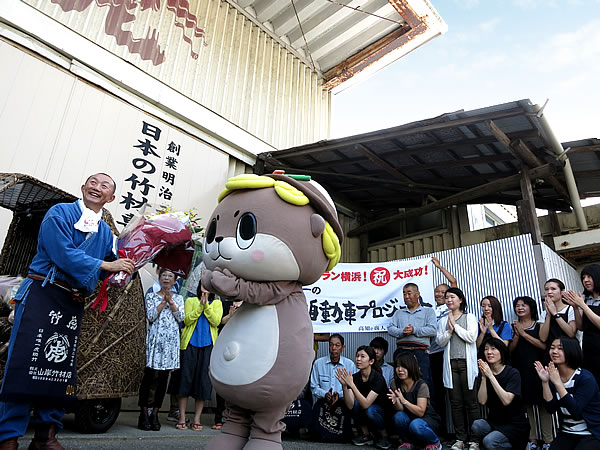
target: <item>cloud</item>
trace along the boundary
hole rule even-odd
[[[480,2],[479,0],[455,0],[454,3],[461,7],[465,9],[471,9],[475,8],[479,6]]]
[[[574,70],[589,70],[595,66],[599,69],[600,53],[600,20],[594,20],[585,24],[575,31],[556,34],[536,49],[535,55],[531,55],[536,64],[539,64],[540,69],[545,72],[553,71],[566,68]]]
[[[513,4],[518,7],[524,9],[534,9],[540,7],[546,8],[550,7],[554,8],[558,6],[557,0],[513,0]]]
[[[499,18],[494,18],[490,20],[479,24],[478,24],[477,28],[481,31],[485,33],[489,33],[494,31],[499,23],[501,23],[501,19]]]

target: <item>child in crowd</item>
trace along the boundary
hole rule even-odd
[[[394,377],[394,368],[389,364],[385,360],[385,355],[387,354],[389,346],[388,342],[382,336],[377,336],[371,340],[369,346],[372,347],[376,354],[376,362],[381,369],[382,374],[386,381],[388,388]]]

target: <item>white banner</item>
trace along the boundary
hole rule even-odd
[[[380,263],[340,263],[330,272],[326,272],[315,284],[303,287],[315,333],[350,332],[377,332],[386,331],[391,318],[400,306],[405,306],[403,299],[403,287],[408,283],[415,283],[418,287],[423,301],[435,306],[431,258],[417,260],[384,262]]]

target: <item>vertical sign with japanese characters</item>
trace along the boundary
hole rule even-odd
[[[168,207],[172,203],[174,188],[176,183],[179,160],[182,151],[181,144],[169,138],[171,128],[161,122],[148,118],[140,121],[136,139],[126,145],[131,155],[129,168],[122,182],[123,188],[119,197],[116,217],[116,223],[124,227],[129,223],[136,213],[140,211],[145,203],[150,203],[155,206]]]
[[[432,268],[430,258],[420,260],[402,261],[368,264],[338,264],[332,271],[324,273],[318,281],[311,285],[303,288],[307,301],[314,332],[363,332],[386,331],[391,318],[400,306],[405,306],[403,299],[403,288],[408,282],[418,285],[423,302],[434,305]]]

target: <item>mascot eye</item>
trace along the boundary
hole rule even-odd
[[[251,213],[244,213],[240,218],[238,223],[237,232],[236,238],[238,246],[242,249],[246,249],[251,246],[253,242],[256,235],[257,229],[257,224],[255,216]]]
[[[213,219],[210,224],[206,233],[206,242],[207,244],[211,244],[214,240],[216,235],[217,223],[216,219]]]

